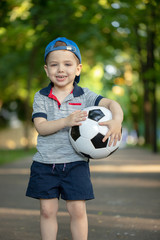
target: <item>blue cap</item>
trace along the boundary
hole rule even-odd
[[[48,44],[45,50],[45,54],[44,59],[46,63],[46,58],[49,53],[56,50],[67,50],[72,52],[76,55],[80,62],[81,64],[81,56],[80,51],[76,43],[71,40],[68,39],[64,37],[59,37],[57,38]],[[54,47],[56,42],[58,41],[65,42],[66,46],[62,46]],[[76,76],[75,79],[76,82],[78,83],[80,80],[80,76]]]

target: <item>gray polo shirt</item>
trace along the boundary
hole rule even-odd
[[[87,88],[81,88],[75,83],[73,91],[67,96],[61,104],[60,104],[58,100],[52,93],[52,85],[50,84],[45,88],[42,89],[36,93],[34,98],[32,119],[38,117],[42,117],[48,120],[48,121],[55,120],[67,117],[69,115],[73,112],[77,110],[82,110],[87,107],[92,106],[97,106],[99,102],[103,97],[91,91]],[[69,127],[66,127],[55,133],[50,135],[44,136],[38,135],[37,144],[37,153],[34,155],[33,160],[36,161],[49,164],[66,163],[85,160],[83,161],[89,160],[83,157],[77,153],[76,153],[71,144],[69,138]]]

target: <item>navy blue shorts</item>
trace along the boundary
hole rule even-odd
[[[71,163],[63,164],[47,164],[41,163],[34,161],[31,166],[31,171],[30,178],[26,194],[26,196],[38,199],[44,199],[59,198],[60,197],[65,200],[89,200],[94,198],[94,195],[91,181],[90,176],[89,163],[85,161],[80,161]]]

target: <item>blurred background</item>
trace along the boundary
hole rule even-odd
[[[91,90],[108,98],[114,99],[120,103],[124,112],[123,135],[123,141],[122,146],[134,146],[147,147],[156,154],[160,149],[160,74],[160,4],[158,0],[117,0],[113,1],[107,0],[12,0],[1,0],[0,3],[0,149],[31,149],[35,147],[37,134],[31,121],[32,108],[33,98],[36,91],[48,85],[49,81],[46,76],[43,69],[44,61],[44,51],[47,44],[55,38],[59,36],[63,36],[73,40],[77,43],[81,51],[83,68],[81,76],[80,86],[87,87]]]

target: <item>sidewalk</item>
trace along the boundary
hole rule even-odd
[[[107,160],[93,160],[90,162],[91,170],[91,174],[95,195],[95,200],[87,201],[87,207],[89,223],[89,240],[160,240],[160,155],[155,155],[146,150],[136,149],[121,149],[116,152]],[[40,240],[39,227],[39,201],[25,197],[25,192],[29,176],[29,167],[32,161],[29,157],[26,159],[9,164],[1,166],[0,171],[0,240]],[[60,200],[59,212],[58,219],[59,223],[58,240],[72,240],[69,227],[69,217],[65,207],[65,202]]]

